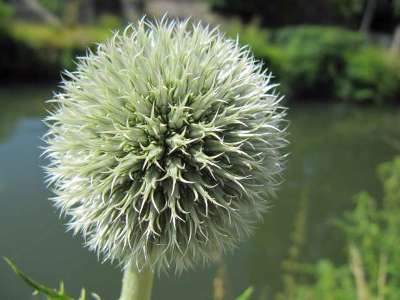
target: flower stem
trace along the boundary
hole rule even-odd
[[[122,286],[121,295],[119,300],[150,300],[153,282],[154,272],[148,267],[150,266],[146,266],[141,270],[139,271],[134,263],[130,262],[124,271],[122,282]]]

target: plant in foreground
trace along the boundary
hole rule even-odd
[[[5,262],[7,263],[17,276],[18,276],[30,286],[34,289],[34,295],[38,295],[41,294],[45,296],[47,300],[72,300],[76,299],[67,294],[65,290],[63,281],[61,281],[58,289],[54,289],[47,287],[40,283],[39,283],[32,279],[24,273],[8,258],[4,257]],[[234,299],[238,300],[249,300],[253,293],[253,287],[249,287],[242,292],[239,296]],[[85,289],[86,288],[82,288],[79,298],[76,300],[87,300],[87,293]],[[101,300],[100,296],[95,293],[91,293],[92,299],[97,300]]]
[[[335,221],[336,225],[341,229],[346,242],[348,262],[340,265],[335,264],[327,258],[322,259],[314,264],[304,264],[295,257],[290,257],[291,262],[286,263],[285,290],[274,299],[297,300],[346,300],[350,299],[375,300],[393,300],[400,299],[400,253],[398,249],[400,242],[400,157],[397,157],[392,161],[379,165],[378,172],[383,188],[383,199],[377,199],[367,192],[361,192],[355,196],[355,206],[353,210],[344,213],[340,219]],[[304,232],[304,222],[300,222],[295,229],[296,232]],[[294,247],[301,246],[298,239],[294,239]]]
[[[25,274],[8,258],[3,258],[17,276],[21,277],[23,281],[25,281],[28,285],[34,289],[34,294],[41,294],[45,295],[48,300],[75,300],[65,293],[64,284],[61,280],[60,284],[59,289],[52,289],[47,287],[42,284],[37,282],[29,277]],[[86,290],[82,287],[80,296],[77,300],[87,300],[86,294]],[[102,300],[97,294],[93,293],[92,294],[93,299],[98,300]]]
[[[121,299],[150,299],[153,271],[171,268],[180,271],[198,262],[213,261],[247,235],[266,207],[267,201],[279,182],[284,160],[282,149],[285,145],[285,110],[281,105],[270,77],[254,59],[248,50],[239,46],[237,42],[227,39],[217,30],[186,22],[162,21],[153,23],[143,20],[136,26],[128,26],[121,34],[117,33],[107,42],[98,46],[97,51],[79,59],[77,70],[72,73],[67,72],[61,86],[62,90],[51,100],[56,107],[46,120],[50,130],[45,137],[47,144],[45,152],[49,158],[48,179],[55,192],[54,203],[68,218],[68,229],[83,235],[87,246],[105,260],[119,262],[125,269]]]

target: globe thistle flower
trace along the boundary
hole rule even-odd
[[[285,110],[280,104],[281,98],[274,93],[276,85],[271,83],[271,77],[253,57],[247,49],[239,46],[238,42],[226,38],[218,30],[186,22],[163,21],[153,23],[143,20],[136,26],[129,26],[121,33],[116,33],[108,42],[98,45],[97,51],[79,59],[76,72],[66,73],[61,92],[53,96],[56,107],[46,120],[49,127],[46,152],[51,161],[48,169],[49,181],[55,191],[54,204],[69,217],[68,229],[83,235],[86,245],[105,260],[115,260],[125,265],[132,260],[138,267],[148,264],[159,269],[171,266],[181,270],[197,262],[213,260],[226,250],[230,249],[251,232],[251,225],[259,219],[280,180],[284,157],[282,149],[285,145]]]

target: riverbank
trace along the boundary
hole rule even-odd
[[[338,27],[314,26],[298,26],[271,30],[263,29],[255,24],[244,25],[238,22],[226,22],[222,27],[229,37],[236,38],[238,34],[241,45],[248,45],[256,57],[264,62],[265,67],[274,74],[274,80],[280,83],[279,92],[286,95],[290,99],[314,99],[339,100],[363,103],[374,103],[379,104],[400,101],[400,56],[370,43],[367,38],[358,32],[348,30]],[[116,18],[105,18],[95,25],[81,25],[74,27],[59,27],[15,21],[2,26],[0,30],[0,83],[21,82],[58,81],[62,70],[74,70],[74,59],[85,54],[87,48],[96,49],[96,43],[104,41],[116,30],[123,26]]]

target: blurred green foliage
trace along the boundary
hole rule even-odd
[[[281,84],[279,90],[288,95],[290,99],[306,99],[319,98],[331,99],[335,98],[359,102],[373,102],[380,103],[400,99],[400,57],[393,55],[387,50],[370,45],[364,36],[357,32],[337,27],[315,26],[295,26],[271,31],[260,28],[256,22],[246,25],[236,21],[226,25],[226,30],[229,36],[235,39],[239,33],[239,41],[245,45],[249,45],[255,56],[264,61],[266,67],[272,71],[275,76],[275,80]]]
[[[95,42],[103,41],[112,34],[112,28],[103,26],[87,25],[82,25],[75,27],[55,27],[47,25],[13,21],[11,25],[7,26],[5,30],[0,31],[0,46],[2,55],[0,57],[0,79],[6,80],[10,80],[53,79],[58,79],[61,71],[65,69],[74,69],[74,60],[77,56],[84,55],[88,47],[95,48]]]
[[[302,264],[292,259],[287,266],[287,274],[283,275],[292,279],[285,281],[285,288],[283,292],[277,295],[276,300],[345,300],[352,299],[375,300],[393,300],[400,299],[400,253],[398,249],[400,242],[400,157],[396,157],[393,161],[385,163],[379,166],[378,171],[383,187],[383,198],[378,200],[366,192],[362,192],[355,196],[355,208],[347,213],[336,223],[346,237],[348,251],[348,263],[337,266],[328,259],[323,259],[313,265]]]
[[[251,296],[252,296],[253,292],[254,291],[252,287],[250,287],[246,289],[242,294],[238,296],[235,300],[250,300]]]
[[[5,0],[0,0],[0,27],[4,26],[4,24],[6,24],[13,15],[14,13],[14,8],[8,4],[3,1]]]
[[[381,103],[385,101],[396,100],[400,99],[400,61],[399,57],[376,48],[366,48],[352,53],[346,57],[346,66],[343,76],[337,79],[337,97],[344,99],[351,99],[355,101],[367,101],[372,100],[376,102]]]
[[[281,49],[280,53],[283,53],[279,63],[281,67],[277,69],[280,79],[284,81],[289,92],[293,90],[299,97],[328,97],[335,94],[335,85],[336,79],[340,77],[345,66],[345,58],[347,54],[360,49],[366,41],[357,33],[339,28],[311,26],[301,26],[285,28],[277,31],[273,42]]]

